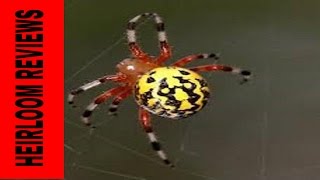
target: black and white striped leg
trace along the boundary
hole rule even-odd
[[[91,126],[91,121],[89,119],[92,114],[92,113],[98,105],[102,103],[112,96],[114,96],[122,92],[125,88],[123,87],[118,87],[109,90],[97,97],[93,102],[89,104],[84,112],[81,117],[81,119],[85,125],[90,126]]]
[[[124,77],[119,75],[107,75],[109,76],[105,76],[98,79],[85,84],[76,89],[71,91],[71,92],[68,96],[68,103],[70,104],[74,104],[74,100],[75,96],[79,94],[92,88],[102,84],[103,83],[107,81],[121,81],[119,80],[124,79]]]
[[[121,102],[130,95],[131,95],[132,91],[133,90],[129,89],[125,91],[116,96],[109,107],[109,115],[116,116],[117,114],[118,107]]]
[[[174,66],[182,67],[191,62],[196,60],[201,59],[213,58],[215,62],[213,63],[217,63],[219,58],[220,58],[219,54],[213,53],[208,54],[204,53],[205,54],[196,54],[187,56],[182,58],[178,60],[174,63],[171,65]]]
[[[151,124],[150,114],[145,110],[142,108],[140,108],[139,111],[139,119],[144,129],[147,134],[149,140],[153,149],[162,160],[165,164],[171,167],[175,167],[174,166],[168,158],[166,154],[162,149],[160,144],[154,132],[153,131]]]
[[[164,24],[161,17],[156,13],[145,13],[137,16],[131,19],[128,24],[127,29],[127,38],[129,45],[130,48],[133,54],[137,57],[138,57],[146,54],[141,50],[136,41],[137,41],[136,34],[136,27],[138,24],[140,19],[152,17],[154,20],[156,24],[156,28],[158,33],[158,40],[160,45],[160,49],[161,51],[160,56],[157,61],[162,60],[162,61],[168,59],[171,55],[171,49],[169,45],[168,44],[167,36],[165,30]]]
[[[189,69],[196,72],[201,72],[216,71],[220,71],[229,72],[238,75],[242,76],[242,80],[241,80],[240,84],[242,84],[246,82],[251,79],[251,72],[247,70],[243,70],[240,68],[233,67],[229,66],[213,64],[214,65],[206,65],[194,67]]]
[[[242,81],[241,79],[240,84],[243,84],[249,81],[252,77],[251,71],[245,70],[243,70],[239,68],[234,68],[232,71],[232,73],[241,75],[242,77]]]

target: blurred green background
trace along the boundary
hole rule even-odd
[[[107,114],[108,103],[104,104],[94,112],[92,119],[97,127],[93,132],[85,127],[80,120],[80,115],[95,96],[114,85],[110,83],[81,94],[76,100],[78,108],[65,107],[65,172],[67,180],[121,180],[125,179],[150,180],[236,180],[320,180],[320,112],[319,108],[320,92],[319,74],[320,60],[320,0],[272,0],[268,1],[260,0],[138,0],[134,1],[124,0],[111,1],[101,0],[65,0],[65,87],[66,97],[70,90],[106,74],[115,74],[115,65],[130,55],[125,40],[125,30],[128,20],[138,14],[145,12],[157,12],[164,18],[170,44],[173,46],[174,54],[170,62],[187,55],[195,53],[216,52],[221,54],[221,63],[250,69],[254,74],[253,80],[245,85],[239,85],[239,77],[224,73],[207,73],[203,75],[209,82],[213,92],[211,100],[205,109],[192,117],[178,122],[153,116],[154,128],[170,158],[175,162],[177,167],[173,169],[164,166],[151,149],[148,141],[137,120],[137,108],[131,97],[121,105],[118,117],[112,118]],[[154,55],[158,54],[158,44],[152,21],[148,21],[139,27],[138,37],[144,49]],[[197,61],[192,65],[213,63],[211,59]]]

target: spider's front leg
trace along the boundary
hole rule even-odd
[[[163,22],[161,17],[158,14],[154,13],[154,18],[156,23],[156,27],[158,34],[158,39],[160,46],[160,56],[156,59],[157,64],[161,64],[163,63],[171,57],[172,53],[171,47],[170,46],[168,42],[167,36],[166,34],[164,22]]]
[[[220,55],[213,53],[208,54],[204,53],[205,54],[196,54],[187,56],[178,60],[170,66],[175,66],[182,67],[189,63],[191,63],[193,61],[200,59],[214,58],[216,64],[217,60],[218,62],[219,56]]]
[[[131,51],[134,56],[135,57],[142,60],[149,61],[151,60],[151,57],[150,57],[144,52],[142,50],[139,46],[136,41],[136,27],[140,21],[141,18],[147,18],[152,17],[154,20],[156,25],[156,29],[158,34],[158,39],[160,46],[160,56],[157,58],[156,63],[158,64],[162,64],[163,62],[171,57],[171,48],[168,42],[165,30],[164,23],[161,17],[156,13],[145,13],[137,16],[131,19],[128,24],[127,29],[127,36],[129,47]]]
[[[143,60],[147,62],[147,61],[151,61],[151,57],[148,56],[140,47],[137,42],[136,31],[136,27],[138,23],[141,18],[147,16],[146,13],[137,16],[133,18],[128,22],[127,29],[127,39],[129,47],[130,50],[133,56],[138,59]]]
[[[189,69],[196,72],[201,72],[216,71],[220,71],[229,72],[235,74],[241,75],[243,78],[240,84],[242,84],[248,81],[251,77],[251,72],[247,70],[243,70],[239,68],[229,66],[213,64],[214,65],[206,65],[194,67]]]
[[[169,167],[174,167],[174,166],[168,159],[166,154],[161,148],[161,146],[156,136],[153,131],[151,124],[150,114],[144,109],[140,107],[139,110],[139,119],[142,126],[147,134],[153,149],[154,150],[156,151],[158,156],[162,159],[165,164],[171,166]]]

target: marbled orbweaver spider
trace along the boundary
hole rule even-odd
[[[133,94],[139,107],[139,120],[151,143],[152,147],[165,164],[173,167],[166,154],[162,149],[152,128],[150,117],[150,113],[167,118],[176,119],[185,118],[201,110],[205,105],[209,97],[209,90],[208,85],[204,78],[198,74],[198,72],[219,71],[229,72],[235,74],[241,75],[243,78],[241,82],[245,82],[249,80],[251,73],[249,71],[229,66],[214,63],[212,64],[188,68],[184,68],[188,63],[200,59],[212,58],[216,60],[219,58],[215,53],[205,54],[196,54],[187,56],[180,59],[167,67],[163,64],[171,57],[171,48],[168,42],[162,18],[157,13],[145,13],[135,17],[128,22],[127,29],[127,38],[132,57],[122,60],[117,66],[118,72],[114,75],[107,75],[84,85],[72,91],[69,95],[68,102],[73,105],[74,96],[108,81],[116,82],[118,86],[107,91],[97,97],[92,103],[88,105],[85,111],[82,115],[82,121],[88,126],[92,126],[89,118],[96,107],[110,98],[114,97],[109,109],[110,114],[115,115],[119,104],[126,98]],[[150,56],[142,50],[136,41],[136,27],[142,18],[148,18],[152,17],[155,22],[160,46],[160,55],[157,57]]]

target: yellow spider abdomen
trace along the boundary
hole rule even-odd
[[[141,76],[136,83],[134,92],[136,101],[138,104],[150,112],[157,115],[164,117],[176,119],[184,118],[194,114],[203,108],[207,102],[210,94],[209,89],[207,83],[202,76],[190,70],[184,68],[176,67],[159,67],[152,70]]]

